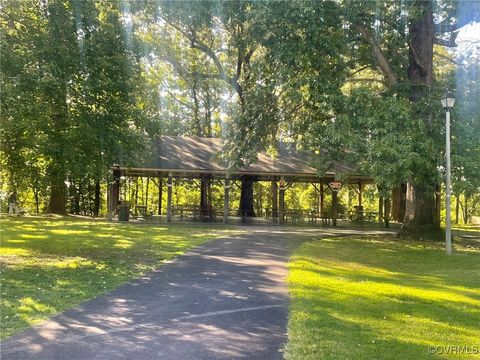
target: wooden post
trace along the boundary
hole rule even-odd
[[[278,218],[278,186],[276,181],[271,181],[271,187],[272,207],[272,219]]]
[[[207,216],[209,207],[208,199],[208,195],[209,179],[207,175],[203,175],[201,176],[200,187],[200,216],[202,220],[203,221],[206,216]]]
[[[147,177],[146,187],[145,196],[145,201],[144,205],[146,205],[148,209],[148,203],[149,189],[150,177]]]
[[[229,176],[226,176],[224,184],[224,210],[223,223],[226,224],[228,223],[229,205],[229,197],[230,181],[228,177]]]
[[[113,195],[112,197],[113,191],[113,183],[112,185],[109,181],[107,184],[107,213],[108,221],[112,221],[113,219]]]
[[[324,209],[324,186],[322,181],[320,184],[319,205],[319,217],[322,218],[322,214]]]
[[[167,222],[171,222],[172,212],[172,174],[170,173],[168,174],[167,187]]]
[[[285,185],[285,181],[283,177],[281,177],[279,185],[279,209],[278,222],[280,225],[284,224],[284,207]]]
[[[159,193],[158,198],[158,215],[162,215],[162,204],[163,186],[163,177],[161,176],[159,177],[158,190]]]
[[[357,186],[359,186],[358,201],[358,206],[362,206],[362,200],[363,186],[361,181],[359,181],[359,185]]]
[[[117,211],[117,207],[119,202],[121,188],[120,190],[120,171],[118,170],[114,170],[113,173],[113,181],[114,181],[112,185],[112,210],[114,215]]]
[[[137,207],[138,203],[138,197],[139,183],[139,178],[137,177],[135,177],[135,182],[134,199],[134,213],[136,217],[138,215],[138,211]]]
[[[338,212],[337,205],[338,203],[337,192],[336,190],[332,190],[332,224],[333,226],[337,226],[337,220]]]

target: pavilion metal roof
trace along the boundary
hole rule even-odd
[[[355,182],[359,181],[372,182],[369,177],[354,175],[354,169],[345,164],[338,162],[331,162],[330,169],[321,178],[316,169],[311,166],[307,155],[298,152],[283,144],[279,146],[278,154],[274,157],[263,153],[257,153],[257,161],[237,169],[228,169],[221,158],[222,144],[222,139],[190,136],[161,136],[154,142],[154,150],[149,160],[137,167],[131,167],[121,166],[117,167],[124,174],[130,176],[165,176],[169,173],[176,177],[197,177],[203,175],[212,175],[216,177],[225,177],[227,173],[233,179],[246,175],[254,176],[258,180],[277,180],[282,176],[288,181],[316,182],[323,181],[332,181],[335,177],[335,173],[349,173],[349,181]]]

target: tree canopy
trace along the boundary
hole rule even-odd
[[[356,164],[357,170],[373,177],[382,195],[387,198],[401,185],[407,185],[407,205],[405,223],[412,226],[434,225],[434,195],[442,182],[444,167],[444,116],[439,100],[446,88],[454,90],[458,99],[453,113],[452,139],[453,192],[470,199],[478,197],[480,186],[480,106],[479,66],[480,46],[478,40],[460,39],[462,29],[480,20],[479,2],[441,0],[404,2],[356,1],[188,1],[26,0],[3,2],[0,7],[1,45],[1,149],[2,181],[10,189],[31,189],[36,197],[46,199],[46,211],[65,213],[75,200],[67,198],[66,185],[71,189],[68,196],[90,190],[98,208],[101,185],[109,181],[108,168],[117,162],[132,163],[148,152],[152,139],[161,134],[223,137],[225,141],[224,155],[233,167],[253,161],[258,151],[264,150],[274,154],[280,141],[316,155],[315,165],[320,173],[325,170],[328,161],[340,159]]]

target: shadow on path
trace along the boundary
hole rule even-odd
[[[267,229],[235,237],[220,239],[207,243],[163,266],[158,270],[123,286],[112,292],[87,302],[7,340],[2,343],[1,351],[2,359],[91,359],[217,359],[234,358],[257,359],[283,359],[282,349],[286,340],[286,329],[288,310],[288,295],[285,279],[287,275],[287,263],[293,238],[299,239],[303,232],[287,231],[271,231]]]

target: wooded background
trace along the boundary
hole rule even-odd
[[[404,231],[439,225],[438,213],[444,173],[444,113],[439,101],[448,87],[458,99],[453,110],[452,137],[453,190],[463,222],[480,209],[480,44],[474,40],[457,41],[462,27],[480,19],[480,2],[470,1],[253,1],[135,1],[29,0],[2,2],[0,7],[1,53],[1,166],[2,212],[9,192],[17,188],[22,206],[31,212],[102,214],[106,182],[111,181],[108,169],[114,163],[136,164],[149,151],[152,139],[161,134],[223,137],[226,141],[223,155],[235,166],[253,161],[259,150],[274,154],[279,141],[291,143],[300,150],[316,154],[315,164],[320,174],[326,169],[327,161],[340,159],[356,164],[360,172],[371,175],[377,184],[370,190],[373,198],[405,197]],[[310,186],[297,185],[286,198],[291,207],[311,208],[316,201]],[[179,203],[197,202],[193,185],[186,183],[177,187]],[[149,179],[149,202],[156,207],[156,187]],[[268,184],[256,184],[256,194],[268,194]],[[140,194],[146,202],[146,179],[139,180]],[[256,207],[268,203],[268,195],[258,195]],[[347,189],[343,201],[348,205]]]

